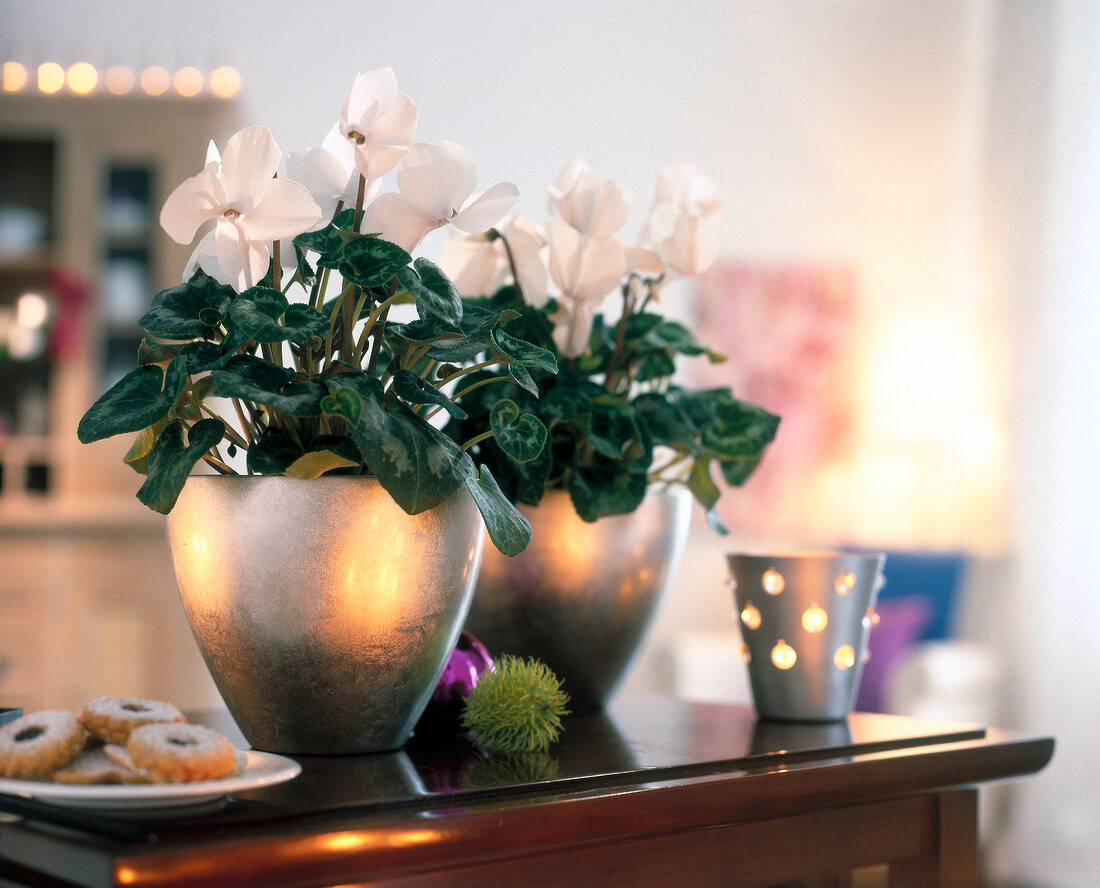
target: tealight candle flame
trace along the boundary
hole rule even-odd
[[[762,576],[762,585],[764,590],[771,595],[779,595],[785,590],[785,579],[776,569],[768,569]]]
[[[852,646],[848,644],[844,644],[836,650],[834,657],[834,663],[837,668],[841,670],[845,670],[855,666],[856,658],[855,652]]]
[[[856,578],[854,574],[850,572],[845,572],[837,577],[835,583],[835,590],[838,594],[843,596],[849,594],[856,584]]]
[[[795,665],[797,658],[796,651],[781,638],[773,648],[771,654],[771,658],[774,665],[781,670],[786,670],[791,668]]]
[[[803,613],[802,620],[803,627],[810,633],[818,633],[824,630],[828,623],[828,615],[826,611],[815,603]]]
[[[762,618],[759,610],[752,602],[748,602],[740,614],[740,618],[743,624],[749,629],[754,630],[760,627]]]

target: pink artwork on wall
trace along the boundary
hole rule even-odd
[[[727,356],[727,362],[702,367],[698,381],[704,385],[730,385],[736,395],[781,415],[780,432],[761,465],[743,488],[723,497],[718,509],[730,527],[779,532],[797,522],[798,498],[825,464],[844,453],[854,416],[852,383],[858,307],[858,287],[854,271],[846,266],[772,265],[721,261],[703,278],[699,310],[699,328],[708,347]]]

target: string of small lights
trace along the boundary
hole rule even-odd
[[[48,95],[67,93],[81,96],[105,93],[118,96],[141,94],[155,97],[173,95],[188,98],[206,94],[225,99],[234,97],[241,89],[241,75],[231,66],[219,66],[206,73],[193,66],[181,67],[173,73],[163,66],[154,65],[138,70],[122,65],[111,66],[101,71],[89,62],[79,61],[66,68],[57,62],[47,61],[30,68],[18,61],[6,60],[0,69],[0,91],[7,93],[35,92]]]

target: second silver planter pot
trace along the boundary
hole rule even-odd
[[[477,588],[466,626],[468,630],[483,642],[495,657],[505,653],[542,659],[562,680],[573,712],[598,711],[623,678],[651,622],[663,594],[674,575],[685,545],[690,519],[690,493],[681,488],[650,493],[635,512],[584,522],[576,513],[567,492],[549,492],[537,507],[519,507],[534,527],[532,542],[526,550],[511,559],[487,547]]]

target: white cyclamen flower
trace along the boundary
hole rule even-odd
[[[429,232],[449,224],[468,234],[487,231],[510,211],[518,199],[518,190],[513,183],[498,183],[475,199],[471,199],[477,183],[477,168],[473,157],[462,147],[450,142],[442,142],[438,145],[414,144],[397,168],[397,183],[401,193],[383,193],[366,208],[361,228],[362,232],[375,233],[411,252]]]
[[[710,222],[718,222],[724,209],[724,201],[712,179],[700,173],[694,165],[686,163],[672,165],[661,171],[655,183],[652,199],[652,206],[656,207],[669,202],[674,204],[682,210]]]
[[[698,275],[711,265],[718,255],[717,224],[725,205],[712,180],[698,173],[695,167],[689,164],[678,164],[661,171],[654,188],[652,208],[644,228],[643,244],[655,253],[667,269],[684,276]]]
[[[420,109],[405,94],[398,92],[395,74],[391,68],[380,68],[358,75],[350,88],[338,126],[341,135],[354,154],[355,166],[365,179],[370,181],[379,179],[398,164],[412,145]]]
[[[621,229],[627,220],[631,196],[629,190],[611,179],[600,180],[596,173],[589,169],[583,160],[575,159],[565,167],[555,183],[547,186],[549,197],[549,213],[583,234],[595,237],[613,236]]]
[[[161,225],[171,238],[182,244],[191,243],[200,226],[211,219],[216,220],[213,251],[220,274],[214,276],[240,292],[256,284],[267,274],[270,258],[269,242],[310,230],[321,219],[321,210],[306,188],[292,180],[275,178],[281,153],[267,127],[255,126],[240,131],[229,139],[220,163],[210,159],[201,173],[185,181],[170,194],[160,214]]]
[[[514,262],[518,286],[526,303],[538,307],[546,304],[548,281],[546,267],[540,254],[544,239],[534,222],[526,216],[518,215],[495,227],[501,236],[494,238],[486,234],[461,235],[452,238],[442,246],[439,257],[439,264],[462,296],[482,296],[491,294],[513,279],[512,266]],[[510,249],[511,263],[507,256]]]
[[[606,296],[618,287],[626,270],[626,254],[621,244],[615,238],[586,236],[560,220],[550,220],[547,225],[551,277],[562,294],[553,338],[565,357],[578,357],[587,347],[595,313]]]

